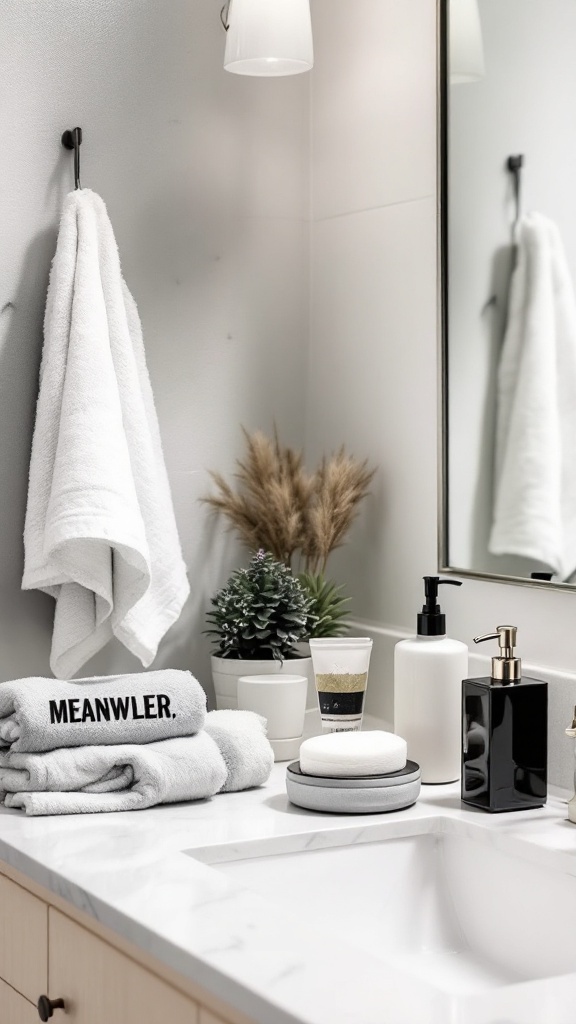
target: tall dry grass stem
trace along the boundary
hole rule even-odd
[[[369,490],[375,471],[346,452],[344,445],[332,456],[323,458],[315,472],[309,474],[304,467],[303,453],[281,444],[276,431],[271,439],[259,431],[251,433],[245,430],[246,455],[237,461],[236,484],[233,488],[220,473],[211,473],[217,492],[203,499],[217,514],[221,514],[246,546],[253,551],[265,549],[290,568],[314,574],[324,573],[329,555],[342,544]]]

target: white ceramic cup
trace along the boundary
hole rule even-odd
[[[308,684],[307,677],[300,675],[263,675],[243,676],[238,679],[238,709],[251,711],[261,715],[267,720],[267,735],[273,749],[276,761],[291,760],[298,758],[303,732]]]

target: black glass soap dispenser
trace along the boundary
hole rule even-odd
[[[512,626],[499,626],[495,633],[475,638],[475,643],[496,638],[500,648],[500,656],[492,658],[492,677],[464,680],[462,695],[462,800],[466,803],[490,812],[502,812],[542,807],[547,801],[547,713],[548,695],[546,682],[528,677],[522,677],[520,659],[515,656],[517,628]]]

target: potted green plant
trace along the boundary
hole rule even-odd
[[[272,554],[260,550],[252,558],[248,567],[234,570],[225,586],[213,597],[207,618],[210,628],[206,631],[214,640],[212,670],[218,708],[237,708],[237,679],[242,676],[279,674],[304,675],[313,682],[311,658],[299,656],[295,645],[311,636],[315,623],[312,607],[313,601],[302,584],[283,563],[276,560]]]
[[[339,585],[326,578],[327,563],[331,553],[342,544],[369,490],[375,471],[346,452],[343,446],[329,457],[324,457],[312,473],[305,471],[303,453],[281,444],[276,432],[272,439],[259,432],[249,433],[244,429],[247,451],[245,457],[238,460],[235,487],[227,482],[220,473],[211,474],[218,492],[204,499],[216,513],[224,516],[230,526],[250,550],[266,549],[296,574],[312,599],[311,608],[315,621],[311,637],[339,637],[347,631],[345,621],[350,602]]]

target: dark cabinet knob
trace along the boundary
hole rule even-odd
[[[46,1022],[53,1016],[54,1010],[61,1009],[65,1009],[65,1004],[63,998],[52,1000],[45,995],[40,995],[37,1005],[38,1013],[41,1021]]]

